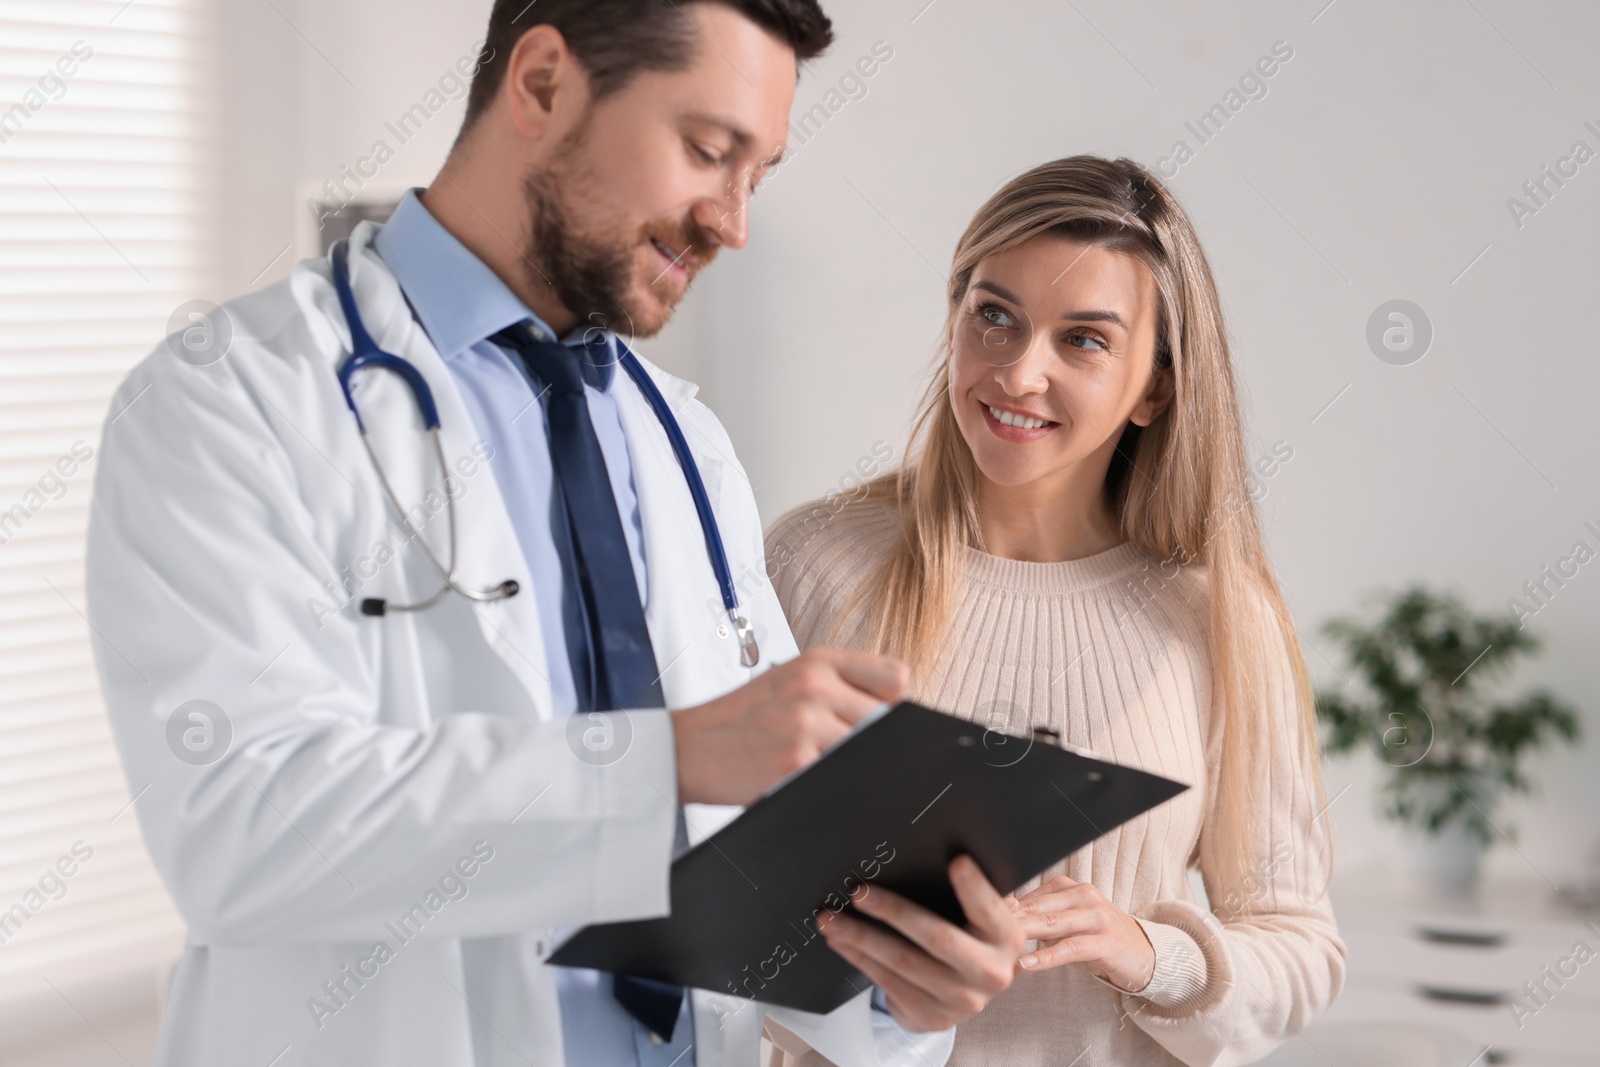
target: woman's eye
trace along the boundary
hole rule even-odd
[[[1002,327],[1010,327],[1015,324],[1010,315],[1000,307],[989,303],[978,308],[978,314],[992,325]]]
[[[691,143],[690,147],[694,155],[703,163],[709,165],[715,165],[719,163],[719,159],[712,153],[698,144]]]
[[[1103,339],[1089,334],[1070,334],[1064,339],[1068,345],[1084,351],[1106,351],[1109,347]]]

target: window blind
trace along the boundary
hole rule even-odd
[[[205,149],[215,119],[207,70],[209,23],[199,0],[0,0],[0,998],[28,996],[106,969],[164,965],[180,948],[183,927],[148,860],[98,688],[84,615],[84,535],[101,426],[112,391],[131,366],[159,343],[176,308],[199,294],[210,269],[214,185]]]

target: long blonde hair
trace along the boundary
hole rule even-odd
[[[1204,567],[1208,581],[1212,713],[1225,716],[1217,805],[1223,854],[1245,867],[1251,862],[1247,844],[1253,788],[1250,752],[1285,739],[1296,747],[1318,798],[1325,796],[1317,759],[1313,693],[1293,624],[1265,553],[1248,474],[1234,374],[1216,285],[1192,224],[1169,191],[1149,172],[1131,160],[1076,156],[1043,164],[1012,180],[980,208],[957,245],[948,286],[948,310],[941,356],[913,428],[905,465],[867,486],[867,496],[892,501],[899,509],[902,536],[844,618],[855,616],[861,604],[875,605],[865,629],[868,648],[907,661],[922,689],[929,681],[960,589],[966,548],[983,548],[977,508],[977,469],[948,399],[952,329],[976,267],[988,257],[1048,234],[1131,255],[1149,269],[1160,297],[1155,364],[1172,372],[1175,390],[1168,408],[1145,429],[1131,423],[1123,430],[1104,487],[1125,538],[1159,559]],[[1295,736],[1280,740],[1263,733],[1265,658],[1286,656],[1292,664]],[[1283,639],[1280,647],[1261,647],[1259,636],[1275,627]]]

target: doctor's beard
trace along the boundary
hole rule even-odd
[[[562,305],[583,324],[600,327],[629,337],[650,338],[664,328],[698,272],[714,258],[720,244],[694,222],[680,223],[662,219],[647,223],[631,234],[614,236],[584,232],[567,191],[587,184],[574,167],[554,166],[526,177],[524,187],[531,218],[528,256],[524,259],[530,284],[549,284]],[[640,247],[652,248],[654,239],[676,249],[690,249],[692,260],[685,263],[688,276],[681,286],[668,279],[664,270],[641,280],[656,296],[653,302],[642,301],[633,291]]]

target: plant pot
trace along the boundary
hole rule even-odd
[[[1433,833],[1422,827],[1407,826],[1405,834],[1407,849],[1414,870],[1430,890],[1445,895],[1462,896],[1474,893],[1480,881],[1483,857],[1488,846],[1471,827],[1465,815],[1457,815]],[[1476,776],[1477,788],[1473,789],[1476,806],[1491,821],[1498,792],[1494,782],[1486,776]],[[1454,789],[1452,782],[1445,780],[1437,783],[1441,797]],[[1469,808],[1467,814],[1477,814]]]
[[[1456,896],[1470,895],[1477,887],[1481,875],[1482,861],[1486,846],[1464,821],[1456,820],[1446,824],[1437,834],[1409,827],[1406,833],[1408,853],[1415,871],[1429,889],[1440,894]]]

